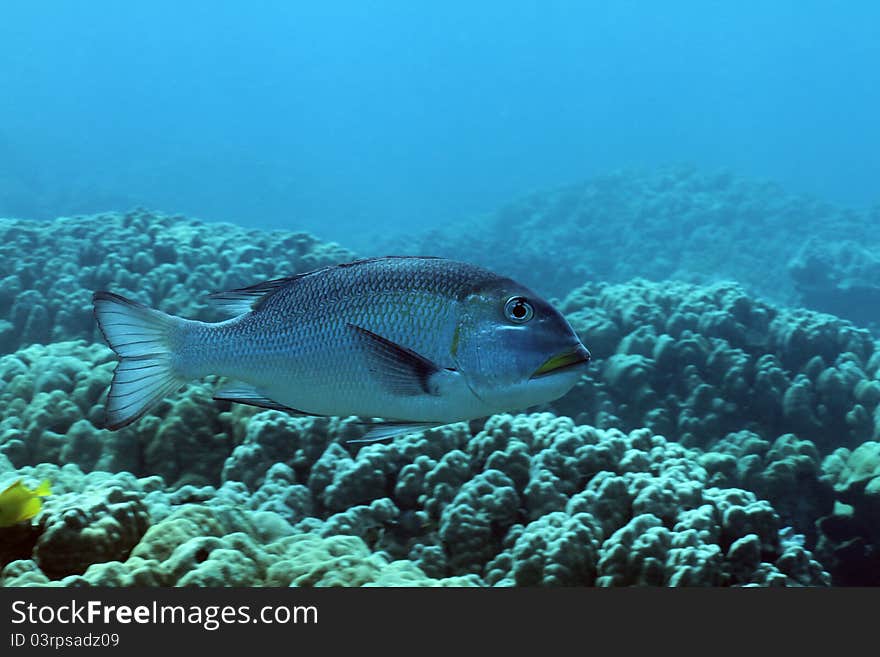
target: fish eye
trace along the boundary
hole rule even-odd
[[[504,313],[507,319],[515,323],[524,323],[529,321],[534,315],[534,310],[532,306],[524,297],[518,296],[514,296],[507,300],[504,307]]]

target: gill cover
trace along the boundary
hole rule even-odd
[[[500,279],[494,286],[474,292],[462,301],[453,354],[456,364],[472,392],[492,411],[519,409],[556,398],[568,390],[579,378],[582,366],[589,360],[589,354],[565,318],[547,302],[529,290],[507,279]]]

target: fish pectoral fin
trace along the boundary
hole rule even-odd
[[[26,521],[31,519],[37,515],[42,508],[42,503],[39,497],[33,497],[22,504],[13,521],[15,523]]]
[[[369,424],[371,428],[362,438],[349,440],[345,442],[354,444],[361,443],[368,443],[386,440],[405,434],[414,433],[437,427],[444,426],[444,423],[420,422],[377,422],[379,423]]]
[[[405,396],[422,395],[439,395],[438,385],[432,385],[432,377],[442,370],[435,363],[412,350],[359,326],[349,323],[348,327],[352,330],[367,356],[370,368],[380,382],[393,393]]]
[[[226,401],[248,405],[267,409],[283,411],[306,416],[312,414],[278,403],[268,397],[253,385],[241,382],[236,382],[215,392],[213,399],[217,401]]]

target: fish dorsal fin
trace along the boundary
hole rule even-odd
[[[368,359],[370,368],[382,385],[395,394],[408,396],[430,394],[438,394],[436,387],[431,385],[431,377],[441,370],[435,363],[412,350],[356,325],[349,323],[348,327],[352,330]]]
[[[323,274],[338,269],[347,269],[371,264],[388,260],[442,260],[443,258],[428,256],[385,256],[361,259],[351,262],[325,266],[311,271],[261,282],[247,287],[218,292],[209,295],[208,299],[219,308],[234,317],[258,309],[271,295],[289,284],[306,277]]]
[[[14,500],[22,499],[26,498],[29,492],[24,486],[22,479],[17,479],[0,493],[0,501],[10,502]]]
[[[263,408],[288,412],[300,415],[313,415],[303,411],[278,403],[268,397],[256,387],[246,383],[240,382],[235,382],[217,391],[213,396],[213,399],[219,401],[228,401]]]
[[[233,316],[237,316],[258,309],[271,295],[292,282],[309,274],[300,274],[292,276],[269,280],[247,287],[209,294],[208,299],[214,304]]]

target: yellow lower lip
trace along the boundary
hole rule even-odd
[[[562,353],[552,357],[546,361],[533,373],[532,378],[540,376],[580,363],[587,363],[590,359],[590,353],[582,346],[571,351]]]

